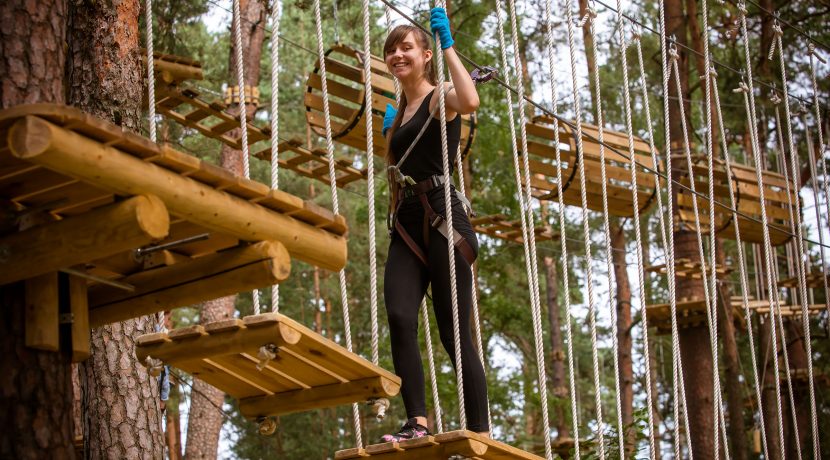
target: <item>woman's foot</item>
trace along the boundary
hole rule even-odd
[[[380,442],[399,442],[404,440],[421,438],[426,436],[430,436],[431,434],[425,426],[419,423],[416,418],[412,418],[407,421],[397,433],[383,435],[380,440]]]

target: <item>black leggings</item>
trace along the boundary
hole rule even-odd
[[[424,375],[418,340],[418,329],[420,305],[428,286],[432,284],[432,295],[434,311],[442,343],[455,367],[455,355],[447,241],[436,229],[430,228],[429,248],[424,251],[427,256],[428,267],[423,264],[397,233],[393,234],[386,265],[384,293],[389,325],[395,372],[402,380],[401,393],[408,417],[426,416],[426,408]],[[474,345],[470,327],[470,318],[472,302],[472,275],[470,266],[456,249],[455,256],[461,349],[467,429],[476,432],[489,432],[487,412],[487,390],[483,367]],[[459,216],[454,202],[453,209],[455,226],[476,251],[477,245],[474,234],[466,215]],[[421,220],[410,214],[401,219],[410,236],[423,248],[422,226],[416,223]]]

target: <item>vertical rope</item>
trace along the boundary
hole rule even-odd
[[[813,439],[813,453],[815,459],[820,457],[817,415],[813,379],[812,350],[809,317],[806,295],[806,286],[802,284],[802,307],[804,341],[807,357],[808,384],[812,435]],[[773,25],[775,45],[778,49],[779,59],[783,89],[785,120],[785,125],[787,129],[787,138],[790,152],[794,183],[795,181],[796,162],[795,158],[797,154],[793,138],[789,98],[787,87],[788,83],[781,36],[783,34],[776,20]],[[804,259],[804,250],[801,232],[797,231],[797,241],[801,246],[799,257],[807,267],[808,258]],[[797,223],[800,224],[800,207],[796,206]],[[798,191],[796,191],[796,200],[798,200]]]
[[[641,308],[641,319],[643,323],[643,343],[646,384],[650,456],[652,460],[656,459],[651,383],[651,376],[649,354],[649,341],[647,317],[645,309],[645,275],[643,259],[638,196],[639,191],[634,148],[634,140],[631,110],[631,98],[629,86],[627,51],[621,1],[617,0],[617,20],[619,33],[621,64],[623,72],[623,104],[625,112],[628,148],[630,158],[633,217],[636,243],[635,247],[638,270],[639,297]],[[620,427],[620,439],[623,439],[622,422],[621,415],[618,415],[618,423]],[[622,441],[620,443],[620,458],[625,459]],[[614,377],[619,380],[618,366],[615,351],[615,365],[618,367]],[[603,188],[605,188],[604,159],[600,161],[603,165]],[[618,414],[622,413],[618,396]],[[612,334],[616,337],[617,332],[615,326]],[[659,195],[659,188],[655,188],[655,194]],[[609,271],[610,269],[610,246],[609,248]],[[651,122],[649,113],[649,126]],[[597,54],[595,49],[594,56]],[[611,319],[616,323],[615,319]]]
[[[810,167],[811,175],[811,184],[813,192],[814,208],[816,219],[816,226],[818,231],[819,237],[820,271],[822,275],[823,284],[825,296],[825,306],[830,300],[828,283],[827,278],[827,269],[824,250],[824,234],[822,224],[822,219],[820,209],[820,195],[817,180],[817,172],[814,160],[814,154],[815,150],[809,126],[805,117],[802,121],[805,127],[805,136],[807,143],[808,155],[809,159],[808,163]]]
[[[421,307],[422,318],[424,325],[425,341],[428,358],[428,365],[435,415],[436,430],[439,434],[443,432],[442,413],[435,366],[434,353],[428,312],[425,298],[422,298]]]
[[[596,122],[598,131],[599,155],[603,223],[603,233],[609,286],[608,291],[608,303],[611,320],[612,353],[613,359],[618,440],[619,458],[625,459],[625,442],[620,385],[618,333],[616,303],[616,279],[613,266],[608,204],[606,161],[606,157],[604,137],[604,121],[601,88],[599,72],[594,72],[594,89],[596,96]],[[589,33],[592,39],[593,63],[596,69],[598,52],[594,25],[596,14],[592,3],[583,19],[589,27]],[[598,392],[595,396],[598,405],[601,396]],[[633,189],[635,204],[637,191],[635,186]],[[624,85],[627,92],[627,72]],[[625,59],[625,52],[623,47],[622,59]],[[631,161],[635,160],[632,149]],[[635,169],[631,171],[636,174]],[[634,139],[630,139],[631,144]]]
[[[566,233],[562,184],[562,172],[561,149],[558,119],[554,117],[553,122],[554,144],[556,159],[558,211],[560,234],[561,261],[566,315],[565,322],[565,328],[567,344],[567,353],[569,373],[569,384],[571,408],[572,428],[574,435],[574,447],[575,459],[579,460],[581,456],[579,441],[579,425],[575,379],[575,372],[572,329],[571,322],[571,312],[569,278],[568,255],[566,240]],[[558,95],[556,90],[554,50],[552,32],[552,23],[551,0],[545,0],[545,19],[547,26],[546,42],[552,98],[552,112],[556,115],[558,108]],[[508,99],[510,103],[510,92],[506,91]],[[513,133],[513,124],[511,118],[511,133]],[[513,134],[513,145],[515,145],[515,135]],[[499,20],[499,30],[501,34],[501,25]],[[506,68],[506,60],[503,64]]]
[[[772,247],[770,241],[768,223],[766,212],[764,192],[761,170],[762,165],[759,151],[755,141],[755,131],[757,127],[754,118],[754,93],[750,87],[745,93],[745,104],[748,108],[749,122],[751,126],[750,133],[753,138],[751,144],[752,154],[756,167],[756,178],[759,189],[759,200],[761,204],[762,229],[764,245],[767,289],[769,296],[770,319],[771,323],[770,332],[772,346],[777,348],[777,333],[775,325],[776,321],[774,312],[777,306],[774,297],[777,292],[774,288],[772,280],[774,275],[772,260]],[[785,457],[785,444],[784,440],[779,367],[777,351],[773,355],[773,362],[775,377],[776,406],[778,422],[781,459]],[[741,19],[741,29],[744,45],[745,69],[747,73],[747,80],[752,83],[752,65],[749,50],[748,36],[745,16],[746,10],[745,3],[741,0],[738,5],[739,15]],[[783,346],[784,352],[787,346]]]
[[[821,113],[814,58],[826,63],[817,53],[814,44],[810,43],[808,49],[810,56],[810,74],[813,93],[813,105],[815,121],[817,127],[819,147],[817,158],[821,168],[822,174],[826,179],[822,181],[824,198],[826,209],[826,214],[830,220],[830,185],[828,185],[828,173],[825,158],[825,148],[826,148],[822,126],[822,120]],[[825,304],[828,314],[830,314],[830,296],[826,296]],[[819,232],[823,231],[819,220],[818,225]],[[824,255],[824,247],[823,244],[820,248],[823,257]],[[827,293],[827,284],[825,278],[825,293]],[[816,207],[820,201],[816,198]],[[821,265],[825,266],[823,260]],[[811,157],[810,161],[815,161]]]
[[[366,124],[366,142],[367,188],[369,220],[369,247],[370,293],[371,350],[372,363],[379,365],[378,300],[377,272],[376,220],[375,213],[374,151],[373,128],[373,117],[371,113],[373,91],[372,87],[370,13],[369,0],[362,0],[363,29],[363,68],[365,100],[364,104],[367,109]]]
[[[233,0],[233,18],[234,40],[235,56],[238,87],[239,106],[239,110],[243,163],[243,174],[246,179],[250,178],[249,152],[247,128],[247,117],[244,72],[244,65],[242,47],[241,17],[239,0]],[[252,291],[252,298],[254,313],[257,316],[260,312],[259,292],[256,289]]]
[[[668,280],[670,295],[671,327],[672,352],[673,398],[675,402],[673,406],[674,428],[674,457],[679,459],[681,454],[680,441],[680,426],[679,401],[685,406],[685,384],[683,380],[682,358],[680,352],[677,319],[676,292],[673,230],[666,227],[667,249],[666,259]],[[673,211],[673,198],[671,172],[671,147],[668,91],[671,69],[668,64],[667,39],[665,29],[665,13],[664,0],[659,0],[659,31],[661,46],[661,59],[664,123],[667,181],[667,210],[670,218]],[[692,446],[687,436],[687,447],[690,457],[693,457]],[[686,411],[684,411],[684,422],[688,430],[689,425]]]
[[[270,121],[271,131],[271,188],[275,190],[279,188],[279,151],[278,147],[279,141],[278,121],[279,95],[279,46],[278,42],[279,30],[279,16],[280,0],[274,0],[272,4],[271,17],[272,26],[270,39],[271,55],[271,117]],[[271,301],[272,311],[279,312],[279,284],[272,285]]]
[[[334,147],[333,143],[330,110],[327,86],[327,76],[325,56],[323,45],[322,22],[320,8],[320,0],[314,0],[315,27],[316,31],[318,60],[319,60],[325,124],[326,146],[332,204],[334,214],[339,215],[339,203],[334,162]],[[353,352],[350,321],[348,295],[345,268],[342,268],[338,274],[344,325],[344,337],[348,352]],[[358,404],[354,403],[352,409],[356,443],[359,448],[363,445]]]
[[[566,16],[572,84],[572,93],[574,101],[576,154],[579,174],[583,232],[586,268],[586,285],[588,294],[587,303],[591,335],[591,344],[595,401],[596,427],[598,452],[600,460],[605,460],[604,426],[601,395],[601,390],[597,341],[596,318],[593,285],[592,255],[589,223],[587,205],[587,193],[586,189],[584,149],[582,139],[582,116],[576,69],[576,50],[574,40],[574,21],[571,0],[566,0]]]
[[[445,99],[446,95],[444,57],[439,37],[436,36],[436,51],[435,55],[438,77],[438,87],[442,159],[444,182],[443,190],[444,194],[445,213],[448,235],[447,242],[451,295],[453,327],[453,333],[457,380],[457,388],[459,408],[459,423],[462,430],[467,428],[465,397],[463,389],[463,368],[460,338],[460,325],[458,304],[454,240],[450,237],[454,234],[452,211],[452,196],[450,166],[447,140]],[[446,5],[443,0],[436,0],[435,5],[442,8]]]
[[[522,157],[522,167],[525,185],[524,192],[524,207],[523,212],[527,214],[526,231],[526,241],[528,242],[531,272],[532,308],[532,317],[534,332],[534,341],[537,365],[537,375],[538,389],[542,406],[542,419],[545,450],[547,458],[551,457],[549,412],[547,390],[547,381],[541,320],[541,305],[539,288],[538,263],[535,236],[535,217],[531,205],[532,199],[529,160],[525,116],[525,92],[523,79],[519,73],[516,79],[519,122]],[[514,63],[516,70],[521,73],[522,65],[520,58],[518,38],[519,32],[515,0],[508,0],[511,28],[511,39],[514,52]],[[520,187],[519,193],[523,192]]]
[[[473,319],[474,332],[479,359],[483,364],[486,363],[484,355],[484,349],[481,328],[477,283],[477,265],[474,263],[471,267],[471,272],[473,276],[473,281],[471,287],[471,292]],[[463,162],[461,158],[460,144],[456,154],[456,166],[459,178],[459,190],[461,194],[466,196],[465,184],[463,168]],[[492,421],[489,397],[488,395],[486,406],[487,410],[488,426],[492,427]]]
[[[746,320],[753,379],[757,404],[759,409],[760,429],[764,458],[769,458],[763,411],[762,407],[761,388],[756,357],[751,317],[748,301],[749,296],[745,256],[741,240],[739,224],[735,226],[736,243],[742,299],[742,304]],[[723,120],[719,92],[715,90],[714,97],[717,120],[722,145],[721,146],[724,157],[726,171],[731,171],[731,161],[723,126]],[[732,180],[727,180],[733,222],[738,222],[737,207],[735,201],[735,192]],[[709,77],[713,80],[712,85],[717,89],[717,74],[713,67],[709,67]]]

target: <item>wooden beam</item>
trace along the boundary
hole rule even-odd
[[[122,202],[102,207],[80,215],[38,226],[0,239],[1,256],[0,285],[55,271],[61,268],[98,259],[138,247],[163,238],[167,235],[169,227],[169,216],[163,202],[154,195],[132,197]]]
[[[80,362],[86,360],[90,354],[90,333],[87,284],[86,280],[78,276],[68,275],[69,285],[69,293],[70,311],[72,315],[71,334],[71,354],[72,362]]]
[[[296,343],[301,339],[301,334],[291,327],[282,323],[274,323],[268,326],[244,328],[210,336],[211,340],[200,339],[197,344],[183,349],[181,343],[167,339],[157,341],[136,347],[136,356],[141,363],[149,356],[166,362],[185,361],[194,361],[221,355],[241,353],[250,348],[252,343],[273,344],[279,347]]]
[[[121,194],[151,193],[161,198],[171,213],[214,231],[231,235],[240,239],[250,241],[275,240],[282,242],[293,257],[330,270],[339,270],[346,264],[347,252],[346,239],[297,220],[287,215],[275,212],[158,166],[128,155],[115,148],[95,141],[34,116],[26,116],[12,127],[8,136],[12,154],[19,158],[38,164]]]
[[[25,280],[25,345],[30,348],[48,351],[59,351],[59,302],[58,273],[54,271]]]
[[[183,306],[279,283],[287,278],[290,272],[290,257],[282,243],[266,241],[252,245],[236,248],[164,267],[144,271],[119,280],[136,287],[135,292],[128,292],[109,286],[99,286],[90,291],[90,322],[93,327]]]
[[[397,395],[400,385],[380,376],[360,380],[274,394],[274,395],[246,398],[239,401],[240,412],[246,417],[255,419],[261,416],[281,415],[321,408],[332,407],[355,402],[355,395],[359,395],[367,400],[372,397],[383,398],[390,398]]]

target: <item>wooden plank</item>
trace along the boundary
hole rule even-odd
[[[338,270],[346,263],[346,240],[325,230],[314,228],[288,216],[270,212],[254,204],[183,177],[168,170],[152,165],[35,117],[27,117],[16,123],[13,129],[12,152],[17,156],[99,185],[117,193],[130,195],[139,191],[159,196],[172,214],[184,216],[189,220],[209,229],[251,241],[270,239],[281,241],[293,256],[327,269]]]
[[[261,242],[256,244],[198,258],[186,263],[179,263],[142,272],[126,277],[122,281],[137,287],[132,293],[109,286],[100,286],[90,292],[90,320],[94,327],[113,322],[166,310],[282,282],[290,274],[290,258],[283,245],[277,242]]]
[[[47,351],[59,351],[59,304],[58,273],[53,271],[25,280],[25,343],[26,347]]]
[[[364,379],[324,386],[317,386],[313,388],[279,393],[271,395],[248,398],[239,401],[240,412],[246,417],[255,419],[261,416],[270,416],[286,414],[365,401],[371,398],[390,398],[398,394],[399,384],[390,381],[382,377],[372,377]]]
[[[380,460],[416,459],[445,460],[456,456],[460,457],[487,460],[542,460],[542,457],[533,454],[466,430],[460,430],[442,433],[434,436],[396,443],[386,443],[371,445],[362,450],[354,449],[349,449],[336,452],[335,460],[344,460],[366,456]]]
[[[119,203],[97,209],[89,213],[42,225],[4,237],[0,241],[0,247],[4,249],[4,262],[0,271],[0,285],[54,271],[60,268],[87,262],[139,247],[166,236],[169,228],[169,216],[163,202],[154,195],[135,197]]]
[[[76,363],[86,360],[90,355],[90,332],[87,287],[86,280],[80,277],[72,275],[68,275],[69,287],[69,295],[70,311],[72,315],[71,334],[71,361]]]

